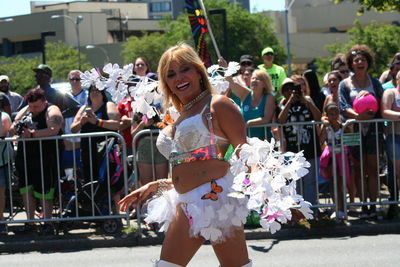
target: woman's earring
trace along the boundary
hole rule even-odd
[[[202,92],[205,88],[204,87],[204,83],[202,77],[200,80],[200,86],[202,90]]]

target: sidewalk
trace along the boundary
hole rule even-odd
[[[23,226],[19,225],[9,225],[9,235],[0,235],[0,253],[17,253],[33,251],[42,251],[53,252],[71,250],[84,250],[96,248],[113,247],[121,247],[140,246],[157,245],[162,243],[163,235],[150,230],[143,230],[142,236],[137,236],[133,233],[127,234],[126,232],[113,236],[107,236],[94,228],[89,228],[89,224],[82,224],[80,229],[70,231],[66,234],[62,233],[52,236],[43,236],[37,233],[19,233],[18,230]],[[246,239],[250,240],[255,239],[297,239],[329,237],[345,236],[368,235],[393,234],[400,234],[400,220],[380,220],[372,221],[349,217],[348,224],[338,224],[331,220],[312,222],[309,229],[304,226],[297,225],[293,226],[286,225],[279,231],[273,235],[260,228],[245,229]]]

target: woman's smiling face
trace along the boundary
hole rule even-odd
[[[355,73],[359,72],[363,72],[368,70],[368,62],[365,56],[361,55],[362,54],[358,54],[353,58],[352,63],[352,67]]]
[[[166,82],[169,89],[172,93],[176,95],[183,104],[187,103],[198,95],[202,90],[200,83],[201,77],[199,73],[196,68],[188,63],[180,64],[175,61],[171,61],[168,70],[166,77]]]

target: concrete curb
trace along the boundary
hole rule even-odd
[[[74,250],[87,250],[95,248],[118,247],[147,246],[161,244],[163,240],[163,234],[156,235],[152,231],[146,236],[139,237],[132,235],[124,235],[116,237],[110,236],[105,237],[101,236],[86,235],[80,235],[79,237],[57,236],[53,236],[42,239],[36,239],[35,235],[21,236],[17,235],[4,238],[0,237],[0,253],[18,253],[36,251],[53,251],[51,252]],[[363,221],[361,222],[353,222],[347,225],[328,225],[316,227],[309,229],[297,227],[285,227],[273,235],[260,228],[250,229],[245,229],[246,240],[265,239],[299,239],[344,236],[367,235],[396,234],[400,234],[400,221],[385,221],[373,222]]]

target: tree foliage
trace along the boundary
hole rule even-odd
[[[34,78],[34,73],[32,69],[42,62],[42,57],[26,58],[19,56],[14,58],[10,57],[0,57],[0,74],[9,76],[12,89],[22,95],[24,95],[26,91],[36,86],[36,82]],[[78,68],[78,53],[76,49],[68,46],[63,42],[56,42],[54,43],[46,43],[46,64],[52,68],[53,72],[53,81],[63,81],[67,79],[67,75],[70,70]],[[81,53],[82,70],[88,69],[92,66],[86,61],[86,55]]]
[[[400,12],[400,0],[353,0],[353,2],[358,2],[361,6],[357,13],[361,14],[372,9],[374,10],[381,11],[396,11]],[[340,3],[344,1],[345,0],[334,0],[335,3]]]
[[[325,59],[319,58],[318,61],[319,70],[317,71],[324,73],[330,70],[330,62],[336,53],[346,53],[353,45],[360,44],[365,44],[375,53],[375,63],[371,69],[371,74],[376,77],[379,77],[382,72],[388,67],[388,64],[396,52],[399,52],[399,45],[400,27],[393,25],[383,24],[373,21],[369,26],[364,26],[357,20],[354,27],[347,32],[350,36],[349,42],[345,44],[340,43],[336,43],[326,46],[327,50],[332,53],[332,58]]]
[[[224,35],[222,19],[221,15],[212,15],[208,14],[209,22],[212,28],[219,49],[222,55],[229,55],[227,59],[238,61],[241,55],[246,54],[254,55],[256,63],[262,63],[260,54],[262,49],[268,45],[274,48],[276,56],[275,60],[278,64],[283,63],[286,58],[286,53],[274,33],[272,20],[268,17],[258,14],[251,14],[246,10],[237,5],[224,0],[223,1],[210,0],[204,1],[207,12],[212,9],[226,9],[227,25],[228,51],[223,50]],[[153,33],[139,37],[129,37],[127,43],[123,44],[123,54],[125,64],[140,56],[143,56],[149,59],[153,71],[155,71],[159,59],[162,53],[169,47],[183,41],[193,45],[193,39],[187,14],[183,13],[174,21],[168,18],[162,21],[161,26],[163,33]],[[216,61],[216,54],[208,35],[206,39],[214,63]]]
[[[67,79],[67,76],[70,70],[79,69],[78,60],[78,51],[74,48],[61,41],[57,41],[59,42],[46,43],[46,56],[47,60],[46,64],[52,68],[54,81],[63,81]],[[85,54],[81,52],[81,71],[87,70],[93,68],[88,62]]]

